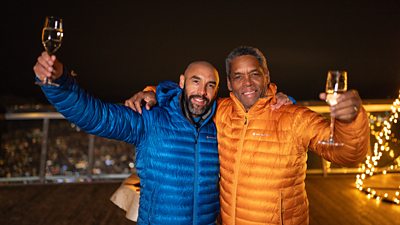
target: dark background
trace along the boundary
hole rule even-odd
[[[326,73],[330,69],[346,69],[349,74],[349,88],[358,89],[363,99],[392,99],[398,96],[400,85],[400,1],[395,0],[303,1],[253,1],[249,0],[197,1],[51,1],[35,1],[7,0],[3,4],[1,17],[2,35],[1,48],[2,56],[2,77],[0,95],[3,102],[46,102],[38,86],[34,85],[34,75],[32,69],[37,57],[43,50],[41,43],[41,30],[46,15],[61,16],[64,20],[64,42],[57,54],[58,58],[77,73],[79,84],[93,94],[107,101],[121,102],[146,85],[155,84],[159,81],[168,79],[177,81],[187,64],[194,60],[204,59],[210,61],[219,69],[222,80],[220,96],[227,96],[224,60],[227,54],[234,48],[240,45],[251,45],[263,51],[268,60],[272,81],[278,84],[279,90],[293,96],[298,100],[317,100],[319,92],[323,91]]]

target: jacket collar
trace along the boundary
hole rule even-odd
[[[271,104],[275,104],[277,100],[276,99],[277,86],[273,83],[270,83],[268,86],[265,97],[263,97],[259,98],[255,104],[246,112],[245,108],[244,107],[237,97],[235,96],[233,92],[230,92],[230,98],[233,100],[234,104],[234,109],[240,114],[244,114],[248,113],[250,115],[257,114],[269,108]]]

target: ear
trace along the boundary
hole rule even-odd
[[[229,75],[227,77],[227,82],[228,90],[231,91],[232,91],[232,87],[230,82]]]
[[[179,86],[182,90],[184,87],[185,81],[185,77],[182,73],[180,76]]]

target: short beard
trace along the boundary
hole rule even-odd
[[[187,103],[188,109],[191,114],[196,117],[196,116],[200,116],[202,115],[209,109],[210,105],[209,103],[210,103],[209,99],[208,99],[203,96],[197,95],[187,96],[185,93],[185,99]],[[193,104],[191,100],[194,98],[199,98],[203,99],[206,103],[204,107],[200,108],[196,108]]]
[[[186,104],[187,110],[188,110],[192,117],[196,117],[201,116],[207,112],[211,106],[215,98],[210,100],[210,99],[205,98],[205,97],[200,95],[196,95],[188,96],[186,92],[186,84],[184,84],[183,91],[184,100]],[[194,97],[199,97],[203,99],[206,103],[204,107],[200,109],[195,108],[191,101],[191,99],[196,98]]]

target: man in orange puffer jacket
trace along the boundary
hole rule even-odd
[[[308,148],[327,160],[340,165],[351,165],[359,162],[364,159],[369,147],[369,129],[366,111],[361,105],[361,100],[357,92],[353,90],[342,94],[337,105],[331,108],[333,114],[337,120],[335,124],[335,140],[345,144],[341,147],[331,147],[318,144],[318,141],[328,139],[330,130],[328,121],[318,114],[305,107],[294,105],[286,105],[276,110],[271,110],[270,105],[275,102],[276,86],[270,84],[270,79],[265,57],[259,50],[251,47],[239,47],[231,52],[226,61],[228,87],[231,92],[230,97],[219,101],[215,120],[217,127],[220,167],[220,198],[222,223],[227,225],[258,224],[309,224],[308,201],[305,186],[307,152]]]
[[[270,82],[269,72],[264,55],[256,48],[244,46],[234,49],[228,56],[226,60],[227,79],[230,97],[219,100],[215,120],[217,128],[220,165],[220,197],[222,224],[227,225],[242,225],[281,224],[300,225],[309,223],[308,202],[305,186],[307,151],[311,150],[328,161],[341,165],[351,165],[360,162],[365,156],[369,147],[369,129],[366,111],[361,104],[361,99],[355,90],[344,92],[340,97],[335,107],[331,107],[331,115],[336,117],[335,130],[335,139],[345,145],[335,147],[317,144],[319,141],[328,139],[330,130],[328,121],[323,117],[305,107],[294,105],[286,105],[274,110],[270,107],[276,102],[276,86]],[[143,98],[136,99],[136,103],[129,103],[130,106],[139,105]],[[145,101],[154,103],[150,93],[146,97]]]

